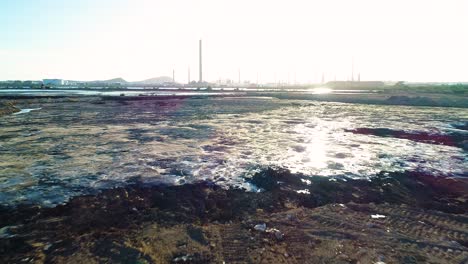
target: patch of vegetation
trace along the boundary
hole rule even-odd
[[[425,85],[418,85],[416,86],[408,85],[402,82],[399,82],[393,86],[394,87],[385,90],[389,92],[396,91],[401,91],[413,93],[425,93],[440,94],[463,95],[468,95],[468,84],[461,84],[463,83],[455,84],[445,84],[429,85],[431,84]]]

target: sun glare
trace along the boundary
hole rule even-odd
[[[328,94],[332,92],[333,90],[329,88],[321,87],[320,88],[316,88],[312,90],[312,93],[315,94]]]

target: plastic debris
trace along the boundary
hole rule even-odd
[[[264,223],[260,223],[262,224],[258,224],[254,226],[254,229],[258,231],[265,232],[266,230],[266,224]]]
[[[373,215],[371,215],[372,220],[373,219],[377,219],[384,218],[387,217],[385,215],[375,214]]]

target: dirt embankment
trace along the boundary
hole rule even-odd
[[[422,131],[416,132],[410,132],[402,130],[397,130],[386,128],[358,128],[354,129],[348,129],[344,131],[351,132],[357,134],[370,135],[382,137],[388,137],[404,139],[431,144],[443,145],[450,146],[458,147],[468,151],[468,137],[466,133],[456,132],[452,132],[444,134],[436,133],[430,133]],[[452,125],[456,128],[462,130],[466,130],[468,123],[464,123],[466,124]]]
[[[381,91],[377,93],[362,94],[358,93],[354,94],[321,94],[299,93],[269,93],[271,94],[263,93],[261,94],[281,99],[302,100],[312,100],[330,102],[355,103],[362,104],[389,105],[421,106],[442,107],[447,107],[468,108],[468,101],[466,100],[466,96],[456,95],[426,94],[390,93]]]
[[[13,113],[18,112],[21,110],[15,106],[15,102],[8,101],[6,102],[0,102],[0,117],[4,115],[12,114]]]
[[[461,263],[468,260],[468,181],[463,179],[448,179],[414,172],[381,174],[372,181],[343,179],[331,181],[327,178],[293,174],[286,170],[269,168],[255,175],[250,181],[265,191],[256,194],[237,189],[226,190],[208,182],[178,186],[144,186],[140,184],[103,191],[100,195],[76,197],[64,205],[53,208],[26,207],[2,208],[0,216],[1,231],[0,256],[4,263],[32,262],[63,263],[221,263],[338,263]]]

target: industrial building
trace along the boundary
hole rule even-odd
[[[61,79],[43,79],[43,84],[45,85],[54,86],[58,86],[67,85],[68,83],[68,81]]]

